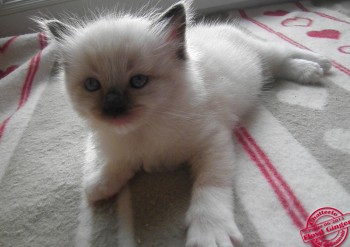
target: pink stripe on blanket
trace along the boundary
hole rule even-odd
[[[44,33],[41,32],[38,34],[39,36],[40,49],[43,50],[47,45],[47,38]]]
[[[9,117],[3,121],[0,125],[0,141],[2,136],[8,121],[10,120],[11,116]]]
[[[29,70],[27,74],[25,82],[22,88],[22,90],[20,100],[18,105],[17,110],[21,108],[28,99],[32,86],[35,74],[36,74],[38,67],[40,62],[41,56],[42,51],[41,51],[35,55],[31,60]]]
[[[18,109],[28,100],[32,86],[33,80],[39,65],[40,64],[41,54],[46,45],[46,36],[42,33],[38,33],[39,42],[41,50],[31,59],[29,70],[25,82],[23,86],[20,100],[18,106],[17,110]]]
[[[18,36],[13,36],[13,37],[6,41],[0,48],[0,53],[4,53],[6,50],[14,41]]]
[[[318,15],[325,18],[340,22],[350,24],[350,22],[342,20],[336,17],[334,17],[324,13],[315,11],[311,11],[304,6],[301,2],[295,2],[295,5],[300,9],[305,12],[310,12]]]
[[[35,75],[36,74],[40,63],[42,53],[42,49],[31,59],[26,78],[22,88],[21,95],[18,105],[17,110],[0,124],[0,141],[2,137],[7,124],[11,118],[27,101],[29,97]],[[46,37],[41,33],[38,34],[38,35],[40,46],[44,48],[45,46],[41,44],[46,44]]]
[[[22,85],[21,96],[18,105],[17,110],[21,108],[24,103],[24,98],[27,93],[28,87],[28,83],[33,74],[34,69],[35,65],[35,63],[34,65],[37,55],[37,53],[30,61],[29,68],[27,72],[27,73],[23,86]]]
[[[282,188],[278,186],[274,179],[275,179],[274,174],[268,171],[264,163],[264,159],[258,154],[254,150],[254,149],[240,129],[236,129],[234,133],[237,139],[251,159],[257,166],[272,188],[281,204],[287,212],[287,213],[297,228],[300,229],[304,227],[303,221],[307,220],[298,218],[298,213],[292,205],[288,201],[288,199],[283,191],[282,192],[283,186]]]
[[[270,160],[260,147],[258,145],[251,135],[249,133],[246,128],[242,127],[239,129],[243,135],[253,147],[258,154],[263,160],[267,167],[277,180],[282,186],[292,200],[293,203],[301,215],[304,220],[306,220],[307,219],[309,215],[301,203],[294,194],[293,191],[273,165]]]
[[[276,35],[277,36],[293,45],[299,48],[308,50],[312,51],[312,50],[305,46],[301,44],[279,32],[277,32],[271,28],[264,24],[248,16],[244,10],[239,10],[241,17],[251,22],[265,30]],[[342,72],[350,76],[350,69],[349,69],[344,66],[333,60],[332,61],[333,66]]]

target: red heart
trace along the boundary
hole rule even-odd
[[[274,11],[268,11],[264,12],[264,15],[271,16],[283,16],[289,13],[290,12],[288,12],[284,10],[278,10]]]
[[[295,26],[308,27],[312,24],[312,20],[308,18],[296,17],[294,18],[290,18],[286,19],[280,23],[284,26]]]
[[[4,71],[0,69],[0,79],[4,78],[5,77],[12,72],[19,66],[16,65],[12,65],[9,67]]]
[[[328,29],[324,29],[326,30],[315,31],[311,31],[307,32],[307,35],[311,37],[321,38],[338,39],[339,39],[340,35],[340,32],[336,30]]]

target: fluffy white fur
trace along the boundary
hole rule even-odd
[[[186,8],[179,2],[161,15],[138,16],[124,15],[102,18],[73,28],[55,20],[46,22],[47,29],[51,31],[61,52],[64,70],[65,82],[74,108],[86,120],[94,136],[95,147],[101,164],[100,169],[91,176],[85,186],[88,198],[92,201],[100,200],[116,194],[138,170],[154,171],[163,168],[172,169],[186,161],[192,168],[194,181],[191,203],[187,215],[188,230],[187,247],[226,247],[237,246],[242,240],[242,236],[234,220],[233,209],[233,172],[235,161],[231,131],[241,116],[249,110],[255,103],[266,78],[266,72],[275,77],[288,79],[303,83],[316,83],[332,65],[327,59],[308,51],[293,49],[255,39],[230,24],[204,24],[192,25],[186,18]],[[112,88],[126,93],[134,102],[130,108],[131,122],[112,124],[103,117],[100,103],[107,92]],[[144,74],[150,77],[149,83],[143,89],[133,89],[128,86],[131,75]],[[96,92],[89,92],[84,89],[84,80],[90,77],[98,78],[102,88]],[[183,51],[184,57],[178,55]]]

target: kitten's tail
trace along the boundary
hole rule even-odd
[[[118,239],[118,246],[129,247],[135,247],[136,245],[135,240],[134,242],[133,220],[133,215],[131,198],[131,194],[130,190],[129,185],[126,185],[120,192],[118,196],[118,201],[117,203],[118,207],[117,211],[119,220]]]

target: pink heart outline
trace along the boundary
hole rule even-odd
[[[318,38],[338,39],[340,38],[340,32],[338,30],[330,29],[323,29],[325,30],[311,31],[307,32],[307,34],[309,37]]]
[[[281,25],[286,27],[295,26],[303,27],[307,27],[311,26],[311,25],[313,21],[311,19],[302,17],[293,17],[295,18],[290,18],[286,19],[281,22]],[[301,22],[299,21],[303,21],[305,22],[306,20],[306,23],[293,24],[289,24],[294,22],[298,23],[298,21]]]
[[[277,10],[273,11],[265,11],[263,14],[267,16],[283,16],[289,13],[288,11],[282,10]]]

